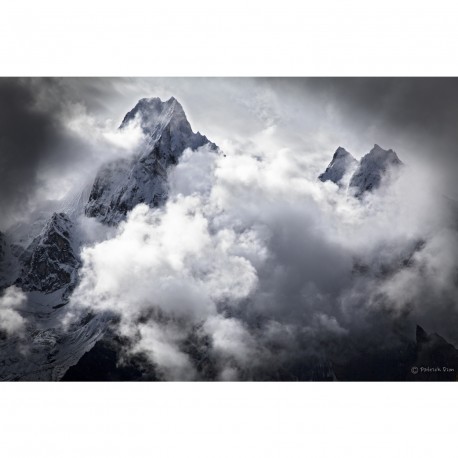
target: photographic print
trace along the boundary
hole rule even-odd
[[[449,78],[0,78],[0,381],[456,381],[458,368],[458,79]]]

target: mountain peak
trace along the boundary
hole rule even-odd
[[[320,174],[318,178],[323,182],[327,181],[331,181],[337,184],[339,184],[344,177],[346,175],[353,169],[356,167],[357,161],[351,154],[342,147],[340,145],[335,152],[331,161],[324,173]]]
[[[428,335],[424,329],[419,325],[417,323],[416,330],[416,339],[417,343],[423,343],[428,341]]]
[[[359,166],[353,175],[350,182],[350,187],[355,188],[355,196],[359,197],[367,191],[371,191],[379,187],[383,178],[388,171],[395,169],[403,165],[402,161],[400,160],[395,151],[391,149],[387,150],[384,149],[377,144],[375,144],[371,151],[362,158]]]
[[[335,158],[338,157],[351,155],[346,149],[340,146],[336,149],[336,150],[333,157]]]
[[[163,129],[173,118],[178,122],[184,124],[185,130],[192,130],[187,119],[183,108],[176,98],[172,96],[166,101],[162,101],[159,97],[147,98],[143,98],[139,100],[133,109],[126,114],[120,126],[121,130],[137,118],[145,134],[154,135],[157,131]]]
[[[93,217],[97,217],[101,222],[112,225],[119,223],[134,206],[140,203],[156,206],[163,204],[167,198],[168,187],[167,182],[167,171],[169,167],[177,164],[184,150],[188,148],[194,150],[207,144],[216,151],[216,146],[198,132],[194,133],[182,107],[180,103],[173,97],[164,102],[159,98],[141,98],[134,108],[127,113],[120,127],[121,129],[131,122],[138,121],[146,137],[144,147],[141,153],[131,158],[125,158],[105,164],[99,171],[92,187],[85,209],[85,215]]]
[[[374,146],[371,150],[368,155],[364,156],[370,156],[374,158],[377,158],[377,160],[381,160],[400,164],[402,163],[398,157],[395,151],[391,149],[387,150],[384,149],[377,144],[374,144]]]

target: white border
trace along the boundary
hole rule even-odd
[[[1,415],[0,422],[2,456],[65,457],[151,457],[187,456],[228,458],[249,457],[309,456],[314,458],[339,456],[374,458],[452,456],[456,448],[456,385],[452,383],[392,383],[388,384],[334,383],[170,383],[7,383],[0,386]]]
[[[456,3],[449,0],[418,1],[387,0],[376,2],[364,0],[277,1],[271,0],[256,1],[234,0],[227,2],[208,0],[175,0],[147,2],[143,0],[120,1],[81,0],[77,2],[54,0],[29,1],[3,2],[0,12],[0,62],[2,75],[53,76],[326,76],[343,75],[414,76],[457,75],[456,50]]]

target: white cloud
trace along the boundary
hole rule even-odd
[[[137,324],[134,329],[127,329],[125,325],[121,327],[121,331],[127,336],[132,337],[132,331],[138,334],[138,340],[133,349],[134,352],[142,352],[148,356],[154,363],[159,375],[169,380],[192,380],[196,378],[197,374],[189,355],[180,350],[180,345],[182,341],[186,339],[186,334],[185,329],[174,323],[156,322],[151,320],[146,324]]]
[[[378,342],[391,338],[382,331],[381,312],[387,321],[404,315],[413,324],[434,316],[435,330],[453,340],[450,313],[457,315],[456,292],[456,232],[446,230],[446,202],[435,189],[434,177],[427,176],[420,167],[407,167],[384,188],[359,201],[331,183],[321,183],[317,178],[322,162],[321,156],[282,144],[272,120],[268,123],[248,142],[224,142],[222,155],[205,148],[185,151],[178,165],[170,171],[170,197],[164,208],[152,209],[142,204],[133,209],[113,237],[84,249],[81,282],[72,297],[73,306],[90,306],[97,310],[112,310],[121,317],[120,331],[134,342],[134,350],[145,353],[166,379],[195,379],[201,376],[185,346],[192,336],[208,336],[209,347],[200,349],[217,369],[217,378],[224,379],[255,377],[257,370],[274,373],[292,360],[336,350],[325,342],[340,342],[353,332]],[[442,304],[440,314],[436,303]]]
[[[234,318],[227,318],[220,315],[208,317],[202,328],[203,332],[211,336],[212,344],[211,351],[218,364],[219,376],[221,380],[235,380],[240,377],[239,368],[252,368],[256,366],[256,361],[261,355],[261,351],[258,347],[255,337],[247,330],[242,322]]]
[[[0,330],[6,332],[9,336],[16,335],[22,335],[25,328],[26,321],[17,310],[18,309],[25,304],[27,299],[25,294],[22,290],[15,286],[10,286],[4,290],[3,294],[0,298]]]

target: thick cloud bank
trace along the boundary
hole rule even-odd
[[[134,208],[111,239],[83,248],[81,282],[72,297],[73,313],[89,306],[96,311],[112,311],[119,319],[118,331],[131,341],[130,351],[146,355],[155,367],[160,378],[176,380],[215,378],[223,380],[281,378],[287,373],[302,377],[313,377],[309,368],[328,370],[329,362],[344,364],[356,353],[396,349],[402,342],[413,338],[416,323],[426,324],[456,344],[458,320],[457,297],[458,242],[447,200],[436,191],[434,177],[419,167],[406,167],[383,187],[359,200],[331,182],[323,183],[317,179],[316,166],[301,152],[264,146],[274,144],[275,130],[268,129],[260,135],[257,148],[251,143],[224,146],[224,154],[201,148],[195,151],[186,150],[178,165],[170,171],[170,197],[165,207],[153,209],[141,204]]]

